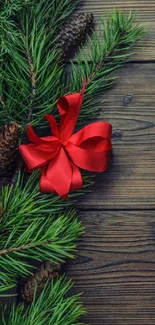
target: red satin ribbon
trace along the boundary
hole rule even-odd
[[[28,137],[31,143],[26,145],[20,145],[19,149],[29,169],[32,170],[35,168],[42,168],[42,172],[40,184],[41,191],[46,193],[57,192],[62,198],[66,197],[71,190],[76,190],[82,188],[82,178],[79,168],[94,172],[101,172],[107,170],[109,162],[110,152],[112,150],[111,141],[112,127],[109,123],[103,122],[99,122],[93,123],[85,127],[78,132],[74,134],[73,133],[81,108],[84,94],[84,87],[81,93],[76,93],[64,96],[59,99],[57,105],[60,115],[60,123],[58,126],[55,118],[51,115],[46,115],[44,118],[49,122],[51,129],[53,135],[44,137],[38,137],[35,133],[31,125],[28,126],[27,131]]]

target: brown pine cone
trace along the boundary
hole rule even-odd
[[[38,269],[39,270],[36,270],[35,274],[29,277],[27,282],[24,286],[21,293],[23,298],[26,302],[31,303],[33,300],[35,290],[36,288],[36,298],[37,298],[43,289],[45,285],[45,284],[49,278],[54,278],[58,276],[60,272],[61,266],[59,265],[54,264],[47,261],[43,263],[42,263]]]
[[[73,16],[69,21],[65,23],[61,30],[59,38],[58,45],[62,52],[62,55],[64,58],[71,55],[72,54],[75,47],[76,46],[80,45],[81,43],[89,32],[90,31],[93,24],[94,17],[92,13],[84,13]]]
[[[12,173],[18,158],[18,148],[20,125],[14,122],[4,125],[0,130],[0,180],[4,179],[4,178],[9,176]]]

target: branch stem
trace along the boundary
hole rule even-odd
[[[32,118],[32,105],[36,92],[36,75],[34,65],[32,61],[32,60],[29,48],[26,41],[26,36],[24,35],[23,37],[24,39],[26,52],[29,66],[30,70],[31,86],[31,92],[30,107],[28,117],[28,122],[30,122]]]
[[[4,109],[5,107],[5,103],[1,95],[0,96],[0,102],[3,107]]]
[[[0,256],[3,255],[7,255],[7,254],[19,251],[25,250],[30,248],[33,243],[34,242],[29,242],[31,243],[24,244],[17,247],[14,247],[6,249],[0,250]],[[46,246],[44,245],[49,244],[49,241],[46,241],[41,244],[42,245]]]
[[[27,120],[28,122],[29,123],[32,119],[32,115],[33,111],[32,107],[33,101],[35,97],[36,91],[36,75],[34,65],[32,61],[32,60],[29,48],[26,41],[26,37],[24,34],[23,37],[25,45],[26,53],[29,66],[30,71],[31,85],[31,94],[30,103],[30,107]],[[10,184],[15,184],[17,181],[18,176],[18,172],[24,167],[24,162],[22,158],[22,156],[19,162],[11,180]]]
[[[113,48],[109,51],[108,51],[102,61],[97,64],[95,70],[89,77],[87,83],[91,83],[95,77],[97,72],[99,72],[104,65],[105,64],[112,61],[109,56],[111,55],[111,57],[118,48],[119,50],[119,46],[121,38],[122,37],[119,37],[113,46]]]

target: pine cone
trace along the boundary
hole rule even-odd
[[[75,16],[68,21],[68,22],[64,24],[60,33],[58,45],[62,52],[62,55],[64,58],[73,53],[74,48],[82,42],[90,30],[93,24],[94,17],[92,13],[83,13]]]
[[[18,141],[19,137],[20,125],[14,122],[10,122],[12,123],[7,124],[0,129],[0,179],[7,177],[12,173],[18,158]]]
[[[58,276],[61,268],[61,266],[59,265],[54,264],[47,261],[43,263],[42,263],[34,275],[30,276],[21,293],[23,298],[26,302],[31,303],[33,299],[35,290],[36,288],[36,298],[37,298],[43,289],[45,285],[45,284],[49,278],[54,278]],[[37,284],[37,288],[36,286]]]

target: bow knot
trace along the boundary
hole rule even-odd
[[[59,99],[57,105],[60,116],[60,124],[58,125],[53,115],[47,115],[44,117],[48,122],[51,128],[52,135],[44,137],[38,137],[30,124],[28,127],[27,132],[30,143],[21,145],[19,149],[29,169],[32,170],[35,168],[42,168],[42,172],[40,184],[41,190],[43,192],[57,192],[62,198],[66,197],[71,190],[76,190],[82,188],[82,180],[80,168],[90,171],[97,172],[105,171],[108,167],[110,155],[110,151],[112,150],[111,139],[112,128],[110,124],[105,122],[98,122],[90,124],[74,134],[73,133],[81,108],[84,94],[85,84],[81,93],[77,93],[64,96]]]
[[[67,140],[59,139],[59,144],[63,146],[64,147],[67,145],[68,141]]]

